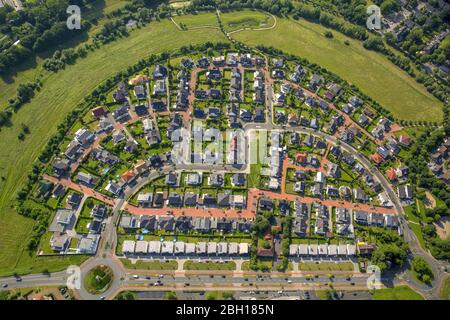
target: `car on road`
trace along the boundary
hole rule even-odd
[[[135,275],[137,274],[133,275],[134,280],[135,279],[139,279],[139,275]]]
[[[106,297],[102,296],[101,295],[100,300],[105,300],[105,298]]]
[[[8,287],[8,283],[7,285],[6,283],[2,285],[2,288],[7,288]]]
[[[292,280],[287,280],[287,283],[290,284],[292,283]]]
[[[162,274],[161,274],[158,276],[160,279],[165,277],[164,276],[163,274]]]
[[[22,278],[21,277],[17,277],[16,280],[17,282],[21,282],[22,280]]]

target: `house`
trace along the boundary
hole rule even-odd
[[[325,98],[331,101],[334,100],[335,97],[339,95],[342,90],[342,88],[339,84],[333,83],[329,86],[329,87],[327,92],[325,94]]]
[[[116,121],[121,122],[125,121],[128,117],[129,118],[128,108],[128,104],[125,103],[114,110],[112,113],[113,116]]]
[[[167,68],[159,64],[155,66],[155,71],[154,69],[153,75],[154,79],[161,79],[167,76]]]
[[[96,253],[100,237],[100,235],[96,234],[88,234],[86,235],[81,237],[79,240],[77,249],[78,253],[83,254],[88,254],[93,255]]]
[[[229,207],[231,203],[231,197],[229,193],[219,193],[217,197],[217,203],[219,207]]]
[[[87,147],[88,146],[94,141],[95,137],[95,135],[91,132],[88,130],[84,128],[81,128],[77,130],[74,135],[74,139],[80,143],[83,147]]]
[[[411,138],[407,136],[403,135],[400,135],[399,138],[399,144],[403,146],[404,147],[409,147],[409,146],[411,143]]]
[[[126,255],[127,254],[134,254],[136,245],[135,241],[129,240],[124,240],[122,244],[122,253]]]
[[[94,177],[87,173],[81,171],[77,173],[76,180],[76,181],[87,186],[95,185],[94,181],[96,182],[97,179],[94,179]]]
[[[185,243],[185,251],[184,251],[186,255],[191,255],[195,254],[196,250],[196,244],[194,243]]]
[[[184,254],[185,252],[185,242],[181,241],[176,241],[174,245],[174,253],[177,254]]]
[[[388,168],[386,172],[386,175],[390,181],[396,181],[397,179],[397,177],[396,172],[394,168]]]
[[[167,174],[165,179],[165,183],[170,186],[176,186],[178,183],[178,175],[173,171],[172,171]]]
[[[364,113],[362,113],[359,118],[358,121],[359,124],[364,127],[365,126],[369,124],[370,120]]]
[[[82,195],[76,192],[72,192],[67,199],[67,204],[68,204],[73,207],[78,207],[80,204],[82,199]]]
[[[167,92],[166,81],[164,80],[157,80],[154,85],[153,91],[153,95],[165,95]]]
[[[223,186],[224,182],[224,179],[223,174],[217,173],[212,173],[209,178],[209,185],[217,187],[219,187]]]
[[[144,104],[140,104],[135,106],[134,105],[134,110],[137,116],[142,117],[148,115],[148,110],[146,105]]]
[[[297,181],[294,185],[294,192],[295,192],[299,193],[304,194],[306,185],[304,181]]]
[[[201,185],[202,181],[202,175],[198,173],[190,173],[186,176],[186,180],[185,181],[187,185],[189,185],[196,186]]]
[[[102,106],[100,106],[91,110],[91,112],[92,116],[98,119],[106,116],[107,112]]]
[[[231,203],[233,207],[238,208],[242,208],[246,206],[246,198],[242,195],[233,195],[231,199]]]
[[[385,216],[384,214],[385,221],[385,225],[386,227],[394,229],[398,227],[399,224],[398,217],[393,215],[387,214]]]
[[[57,160],[53,163],[52,168],[53,166],[53,171],[57,177],[60,177],[65,175],[68,171],[70,167],[70,161],[67,159],[63,159],[61,160]]]
[[[207,91],[208,98],[215,100],[220,100],[222,97],[221,91],[218,89],[212,88]]]
[[[370,216],[371,225],[374,226],[383,227],[385,219],[383,214],[375,213],[371,213]]]
[[[211,219],[206,217],[203,217],[199,218],[197,217],[192,220],[193,229],[198,232],[205,233],[210,232],[211,228]]]
[[[264,109],[262,108],[255,108],[255,114],[254,121],[257,122],[264,122],[265,120],[265,116]]]
[[[161,245],[161,254],[170,255],[174,254],[174,246],[175,246],[173,241],[163,241]]]
[[[360,188],[354,188],[353,190],[354,198],[356,201],[364,203],[365,202],[368,200],[367,197],[367,196],[364,191]]]
[[[122,215],[119,224],[119,226],[125,230],[126,231],[130,231],[135,230],[139,228],[139,222],[137,217],[132,215]]]
[[[148,253],[153,254],[159,254],[161,253],[161,249],[162,245],[160,241],[149,241],[148,244]]]
[[[204,194],[202,198],[203,204],[206,207],[215,207],[217,205],[217,201],[215,197],[213,195],[209,194]]]
[[[315,180],[314,180],[315,182],[323,184],[325,182],[325,178],[324,174],[320,171],[319,170],[316,174]]]
[[[137,99],[144,99],[146,98],[146,94],[144,86],[140,84],[135,86],[133,92],[134,90],[134,94]]]
[[[197,242],[195,247],[195,251],[197,255],[202,255],[207,253],[207,243],[205,242]]]
[[[220,80],[222,78],[222,74],[220,70],[218,69],[213,69],[206,72],[206,77],[211,80]]]
[[[209,67],[210,63],[208,59],[209,58],[203,57],[197,60],[197,67],[201,68],[205,68]]]
[[[339,179],[341,175],[340,169],[339,165],[335,164],[336,163],[329,162],[328,165],[328,175],[332,177],[332,178]]]
[[[51,238],[50,241],[50,245],[53,251],[63,252],[66,251],[67,248],[69,243],[70,243],[70,239],[68,235],[66,234],[62,234],[54,233]]]
[[[217,253],[217,242],[208,242],[206,246],[206,253],[210,255],[216,255]]]
[[[118,103],[122,103],[127,101],[128,91],[125,84],[122,82],[121,81],[118,85],[118,86],[117,90],[114,91],[112,95],[113,96],[113,100]]]
[[[181,195],[178,194],[174,192],[171,192],[167,200],[167,205],[171,207],[181,207],[182,203],[183,203]]]
[[[316,91],[319,87],[323,81],[323,77],[322,76],[317,74],[313,74],[309,83],[309,88],[314,91]]]
[[[152,216],[142,215],[139,219],[139,227],[148,231],[156,231],[158,226],[158,222],[156,216]]]

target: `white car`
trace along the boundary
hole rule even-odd
[[[135,274],[136,275],[133,275],[134,280],[135,279],[139,279],[139,276]]]

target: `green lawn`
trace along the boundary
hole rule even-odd
[[[69,66],[64,70],[57,73],[48,75],[43,79],[44,87],[29,104],[22,107],[12,118],[13,126],[2,128],[0,135],[0,176],[7,179],[0,183],[0,274],[15,272],[30,272],[36,263],[35,259],[22,252],[33,225],[33,221],[20,216],[14,211],[13,201],[17,192],[25,181],[33,162],[51,135],[55,133],[57,124],[61,123],[68,111],[72,109],[76,104],[100,82],[112,74],[154,53],[159,53],[165,50],[171,51],[184,45],[203,43],[207,41],[225,41],[224,36],[218,31],[212,30],[206,33],[201,30],[193,31],[178,31],[172,22],[165,20],[161,22],[153,22],[146,27],[135,31],[127,38],[109,44],[94,52],[89,53],[88,57],[80,60],[73,66]],[[16,137],[22,129],[21,123],[26,124],[30,129],[31,134],[21,143]],[[57,266],[64,267],[63,261],[70,261],[61,259],[55,262]],[[49,260],[49,265],[54,263]]]
[[[137,262],[133,264],[129,259],[120,259],[125,268],[129,269],[146,270],[176,270],[178,266],[178,265],[177,261],[173,260],[169,260],[161,261],[157,260],[151,261],[144,261],[140,260],[136,261]]]
[[[276,28],[262,31],[243,31],[232,34],[233,38],[253,46],[260,44],[268,46],[273,46],[284,51],[301,56],[327,69],[360,88],[365,93],[378,101],[400,119],[438,121],[442,120],[442,104],[406,73],[387,60],[383,55],[364,49],[361,42],[347,37],[333,30],[334,38],[330,39],[324,37],[324,33],[327,29],[317,24],[311,23],[302,19],[298,22],[286,19],[278,19]],[[344,44],[345,39],[349,41],[349,46]],[[225,19],[226,15],[224,13],[221,18]]]
[[[424,300],[424,298],[418,293],[409,287],[410,286],[403,285],[392,288],[383,289],[379,289],[374,291],[373,296],[374,300]]]
[[[87,291],[92,294],[98,294],[107,290],[109,287],[113,279],[113,275],[112,271],[109,267],[105,266],[99,266],[90,270],[86,275],[84,279],[84,285]]]
[[[189,260],[184,263],[184,269],[187,270],[235,270],[236,268],[236,263],[232,261],[220,262],[214,262],[210,261],[202,262],[197,262]]]

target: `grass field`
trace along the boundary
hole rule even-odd
[[[441,299],[448,300],[450,300],[450,276],[447,276],[447,277],[443,283],[439,293]]]
[[[153,53],[173,50],[184,45],[203,43],[207,41],[226,41],[225,37],[216,29],[179,31],[169,19],[161,22],[153,22],[144,28],[136,30],[128,37],[109,44],[94,52],[90,52],[87,58],[81,59],[75,64],[55,74],[46,74],[43,79],[44,87],[30,103],[22,107],[12,118],[13,125],[0,130],[0,274],[39,272],[44,269],[55,270],[81,262],[85,257],[55,258],[38,258],[23,251],[34,222],[17,214],[14,209],[14,197],[23,184],[34,160],[39,154],[45,144],[69,111],[102,80],[122,69]],[[417,119],[422,110],[421,120],[435,120],[441,117],[440,104],[404,73],[380,55],[364,50],[359,42],[349,39],[350,47],[344,46],[343,40],[348,38],[334,32],[335,38],[331,40],[321,37],[325,28],[303,21],[298,24],[285,19],[279,19],[276,29],[263,31],[245,31],[234,34],[238,39],[253,45],[261,43],[277,46],[281,49],[303,56],[325,67],[358,86],[381,103],[403,118]],[[0,80],[0,108],[4,106],[2,103],[15,94],[17,84],[35,78],[41,62],[37,60],[36,64],[29,62],[36,68],[23,71],[24,67],[19,67],[14,83],[12,79]],[[192,28],[204,25],[217,25],[216,18],[214,13],[175,17]],[[22,129],[22,124],[28,125],[31,132],[22,143],[17,137]],[[223,20],[243,19],[245,11],[241,13],[224,13]],[[119,6],[119,0],[105,0]]]
[[[383,289],[379,289],[374,291],[373,296],[374,300],[424,300],[424,298],[418,293],[408,286],[404,285],[402,286],[398,286],[393,288]]]
[[[184,263],[184,269],[187,270],[235,270],[236,268],[236,264],[234,261],[218,262],[209,261],[203,262],[197,262],[189,260]]]
[[[330,40],[323,35],[327,29],[319,25],[302,20],[298,22],[285,19],[278,19],[277,25],[274,29],[259,31],[242,31],[233,34],[233,38],[253,46],[260,44],[268,46],[273,46],[284,51],[301,56],[312,62],[320,65],[360,88],[365,93],[379,102],[397,117],[406,120],[442,121],[442,104],[407,74],[393,64],[380,54],[364,49],[361,42],[347,37],[333,30],[334,38]],[[223,14],[221,19],[227,19],[227,14]],[[349,41],[349,46],[344,44],[345,39]],[[228,15],[236,15],[234,12]]]
[[[343,262],[341,263],[317,263],[319,264],[313,263],[299,263],[299,267],[298,265],[299,270],[304,271],[353,271],[354,269],[353,263],[349,262]]]
[[[171,51],[184,45],[203,43],[207,41],[225,41],[224,37],[219,31],[211,30],[207,33],[201,30],[191,31],[179,31],[171,21],[165,20],[161,22],[154,22],[144,28],[134,31],[129,37],[109,44],[96,51],[89,54],[87,58],[79,60],[75,65],[70,66],[56,74],[50,74],[44,80],[44,88],[31,102],[20,109],[12,118],[13,126],[1,129],[0,135],[0,176],[7,179],[0,182],[0,274],[10,273],[14,271],[23,273],[30,272],[40,264],[42,260],[38,261],[32,256],[22,252],[27,239],[33,225],[33,221],[19,216],[13,208],[15,195],[25,181],[32,164],[52,134],[56,131],[56,127],[73,107],[102,80],[122,69],[153,53],[159,53],[165,50]],[[29,126],[31,134],[27,136],[25,141],[20,142],[17,137],[20,131],[22,123]],[[52,267],[54,262],[58,267],[66,265],[71,261],[55,258],[47,261]]]
[[[243,10],[236,13],[228,14],[221,14],[221,19],[224,27],[226,31],[232,31],[237,30],[243,28],[263,28],[272,26],[274,23],[274,19],[268,14],[260,11],[248,10]]]

